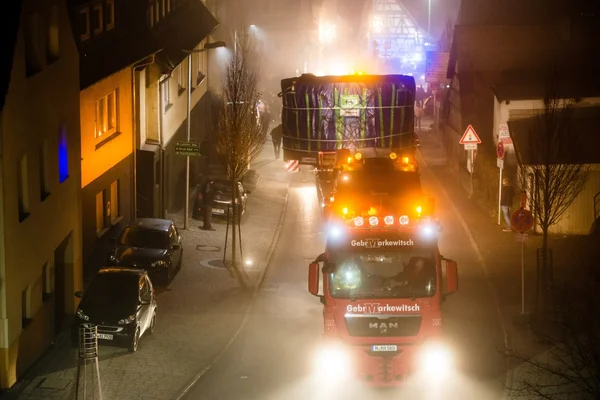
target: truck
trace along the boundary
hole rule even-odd
[[[323,308],[324,333],[315,356],[314,373],[320,378],[329,381],[360,381],[368,386],[381,387],[403,386],[420,377],[427,379],[443,379],[452,369],[452,352],[444,343],[442,335],[442,305],[446,297],[458,290],[457,262],[442,257],[438,248],[438,231],[434,220],[426,215],[409,217],[408,213],[398,215],[384,212],[369,215],[364,213],[349,219],[332,220],[327,236],[326,251],[308,265],[308,293],[320,298]]]
[[[282,126],[283,136],[282,145],[284,161],[298,160],[300,165],[310,165],[321,171],[333,168],[336,160],[336,151],[343,149],[353,150],[364,148],[388,149],[398,154],[408,152],[413,154],[418,143],[414,130],[415,81],[413,77],[401,75],[369,75],[317,76],[310,74],[304,74],[299,77],[281,79],[282,117]]]

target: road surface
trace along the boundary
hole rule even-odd
[[[322,307],[318,299],[307,293],[307,265],[325,248],[312,172],[300,172],[293,177],[286,216],[279,243],[266,279],[245,324],[232,344],[187,393],[184,399],[236,400],[309,399],[421,398],[474,399],[501,399],[505,380],[506,362],[497,350],[503,343],[503,330],[484,272],[469,238],[453,208],[427,173],[423,173],[424,187],[437,198],[437,208],[443,227],[440,240],[440,249],[443,256],[458,261],[460,282],[459,291],[448,298],[444,306],[444,329],[457,361],[457,367],[443,389],[431,386],[407,387],[401,393],[395,390],[375,391],[350,384],[339,387],[328,387],[318,383],[311,374],[311,363],[322,332]]]

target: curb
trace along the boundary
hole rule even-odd
[[[511,336],[507,328],[508,327],[504,313],[500,303],[496,287],[491,279],[485,260],[482,255],[479,247],[470,227],[460,213],[442,183],[430,169],[428,164],[422,155],[419,148],[418,153],[419,164],[421,164],[428,170],[430,175],[438,186],[450,205],[453,211],[458,218],[463,229],[466,233],[472,248],[473,248],[480,263],[489,288],[492,290],[497,312],[503,332],[504,340],[504,346],[508,348],[511,341]],[[514,373],[512,368],[510,368],[510,362],[508,358],[506,360],[506,375],[505,386],[503,393],[502,400],[508,400],[510,397],[507,392],[506,388],[511,386],[514,381]]]
[[[289,191],[291,184],[291,178],[287,183],[286,192],[280,218],[276,230],[265,258],[266,264],[255,283],[252,295],[252,299],[244,311],[244,317],[240,325],[231,338],[216,356],[211,360],[209,364],[200,371],[180,392],[174,399],[177,400],[183,400],[194,387],[197,383],[219,360],[236,340],[248,320],[249,312],[252,308],[269,269],[273,256],[279,240],[288,205],[289,195]]]

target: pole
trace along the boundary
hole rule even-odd
[[[237,30],[234,30],[234,56],[237,56]]]
[[[188,78],[187,87],[186,132],[186,141],[189,142],[191,141],[191,109],[192,73],[192,54],[188,54]],[[186,167],[185,190],[185,198],[184,221],[184,229],[188,229],[189,209],[189,197],[190,175],[190,156],[186,154]]]
[[[525,313],[525,277],[524,256],[524,240],[522,240],[521,245],[521,278],[522,282],[521,295],[522,299],[521,304],[521,314],[524,315]]]
[[[497,224],[500,225],[501,223],[501,197],[502,185],[503,173],[503,169],[501,166],[499,169],[499,187],[498,194],[498,215]]]
[[[469,154],[468,155],[470,160],[471,168],[470,174],[471,192],[471,198],[474,194],[474,158],[473,154],[474,152],[473,150],[469,150]]]
[[[428,0],[428,35],[431,36],[431,1],[433,0]]]

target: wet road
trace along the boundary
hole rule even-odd
[[[311,172],[301,172],[293,176],[286,217],[277,249],[272,260],[271,268],[246,323],[228,349],[185,396],[185,400],[204,399],[218,400],[335,399],[441,398],[446,399],[501,399],[505,377],[506,363],[497,350],[503,344],[503,330],[482,268],[466,232],[451,206],[425,170],[423,177],[425,189],[437,198],[437,208],[443,227],[440,239],[440,250],[443,255],[458,262],[460,283],[458,292],[449,297],[444,306],[444,330],[459,366],[444,387],[434,387],[429,384],[406,388],[400,393],[396,391],[375,391],[350,384],[342,386],[325,386],[310,375],[315,350],[323,330],[322,307],[318,299],[307,293],[307,265],[325,249],[313,176]]]

